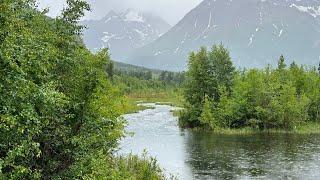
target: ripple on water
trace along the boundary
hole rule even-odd
[[[171,112],[174,108],[170,106],[150,104],[147,105],[155,107],[155,109],[148,109],[135,114],[125,115],[124,117],[129,124],[126,130],[136,134],[132,137],[127,137],[121,143],[120,147],[122,148],[119,153],[126,154],[132,152],[136,154],[141,154],[146,148],[151,156],[157,157],[161,167],[165,168],[167,173],[171,173],[176,174],[179,179],[281,179],[320,179],[320,135],[294,135],[290,134],[266,135],[245,135],[241,136],[229,135],[218,135],[209,133],[182,131],[177,127],[177,118],[173,116]]]

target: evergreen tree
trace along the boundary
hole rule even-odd
[[[114,74],[114,63],[111,61],[109,61],[106,66],[106,70],[109,78],[112,80],[113,80]]]
[[[278,61],[278,70],[282,70],[286,68],[285,59],[283,55],[281,55]]]
[[[298,67],[298,66],[295,62],[294,60],[290,65],[290,69],[297,69]]]
[[[103,48],[100,52],[98,52],[97,56],[102,59],[105,63],[105,67],[108,78],[112,80],[114,75],[114,63],[110,60],[109,51],[107,48]]]
[[[151,71],[147,71],[146,74],[146,80],[150,80],[154,77],[152,77],[152,72]]]

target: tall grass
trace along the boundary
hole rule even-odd
[[[240,128],[221,128],[214,130],[209,130],[201,128],[193,128],[189,130],[193,131],[205,131],[212,132],[218,134],[233,135],[237,135],[256,134],[261,134],[265,133],[274,134],[280,133],[285,134],[320,134],[320,123],[319,123],[313,122],[315,123],[308,123],[298,126],[291,130],[275,129],[260,130],[255,128],[248,127]]]
[[[161,180],[166,179],[161,168],[159,166],[156,159],[151,157],[148,157],[146,153],[143,153],[142,156],[133,155],[131,154],[127,156],[121,156],[117,158],[115,166],[119,171],[120,172],[124,174],[123,178],[128,179],[126,178],[133,180]]]

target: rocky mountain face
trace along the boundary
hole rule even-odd
[[[260,67],[270,63],[274,65],[281,54],[285,55],[289,61],[295,60],[295,62],[312,65],[316,65],[320,59],[320,0],[204,0],[201,4],[188,13],[182,20],[165,34],[153,42],[143,47],[138,49],[130,55],[128,62],[133,64],[146,66],[152,68],[158,68],[172,70],[185,70],[189,52],[197,49],[201,46],[207,46],[209,49],[212,44],[223,43],[230,51],[235,65],[243,67]]]
[[[106,47],[110,48],[112,58],[119,60],[125,60],[133,49],[141,47],[155,40],[170,29],[171,26],[164,20],[151,14],[139,12],[133,9],[129,9],[125,12],[117,13],[112,11],[108,13],[105,17],[99,20],[93,20],[80,22],[87,27],[84,31],[84,35],[83,39],[88,48],[93,51],[97,51],[101,48]]]

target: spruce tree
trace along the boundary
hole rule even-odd
[[[294,60],[290,65],[290,69],[297,69],[298,67],[298,66]]]
[[[111,61],[110,61],[106,64],[106,68],[108,76],[112,81],[114,74],[114,63]]]
[[[285,59],[283,55],[281,55],[278,61],[278,70],[281,70],[286,68]]]

